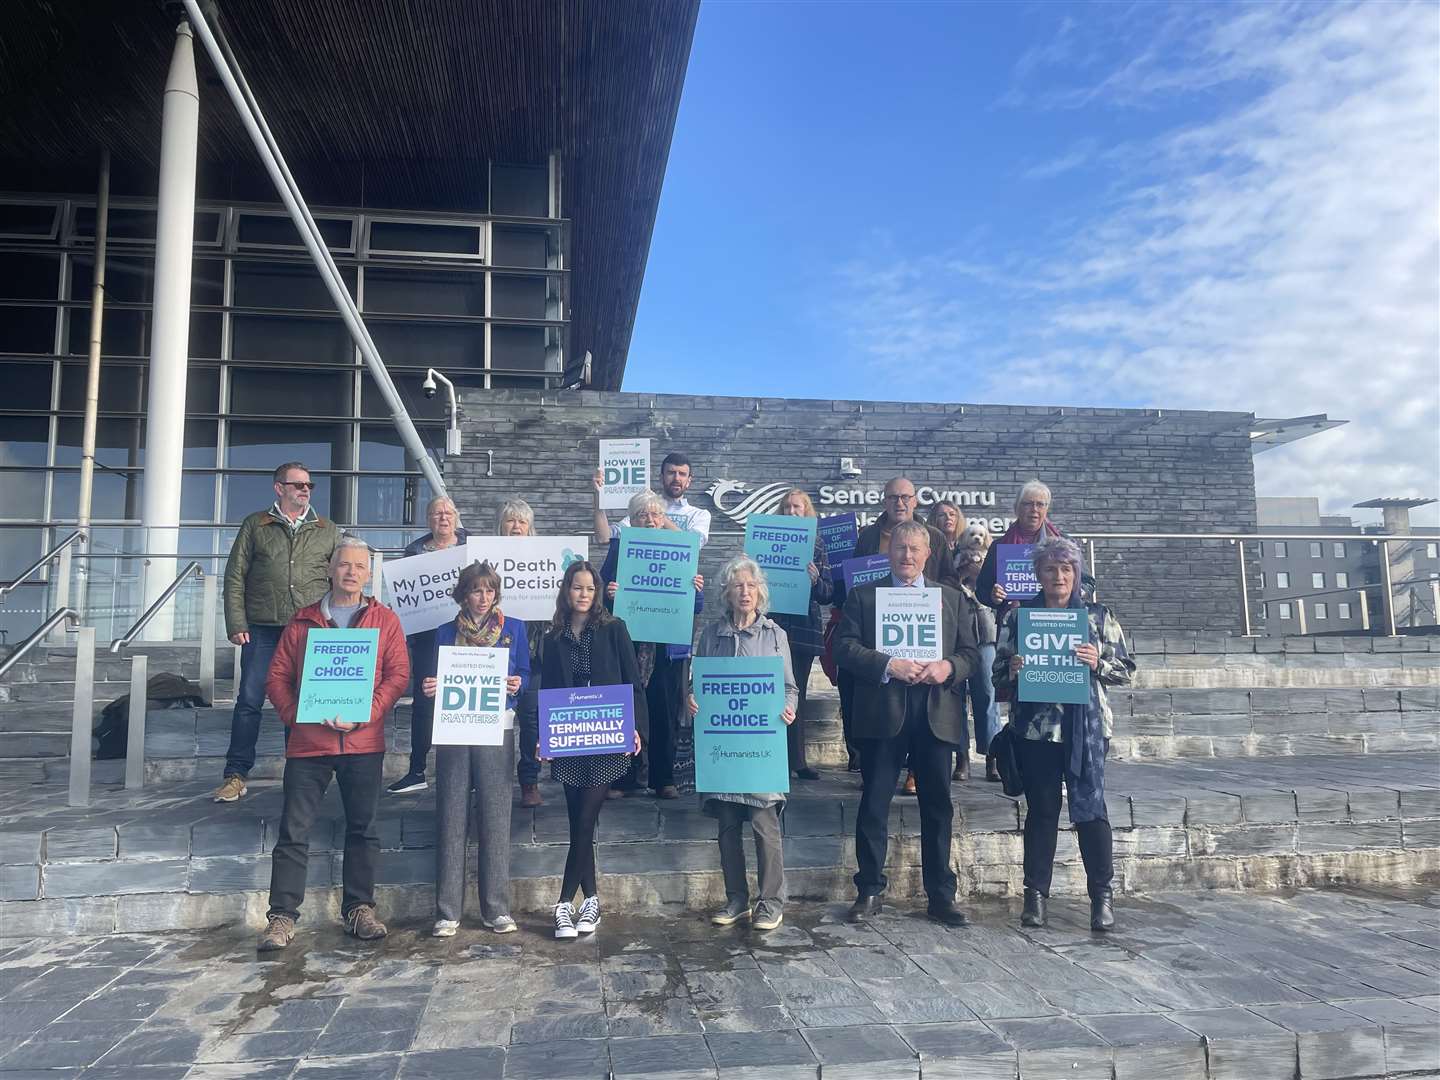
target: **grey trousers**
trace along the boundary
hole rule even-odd
[[[782,844],[779,815],[780,803],[762,809],[742,804],[717,800],[718,820],[718,837],[722,870],[727,898],[748,900],[749,893],[741,831],[744,821],[749,820],[756,847],[759,900],[783,904],[786,898]]]
[[[438,919],[460,921],[464,910],[466,843],[470,808],[473,801],[477,826],[478,864],[477,871],[478,893],[482,919],[489,921],[510,913],[510,876],[511,770],[514,757],[515,731],[507,731],[503,746],[436,746],[436,907]]]

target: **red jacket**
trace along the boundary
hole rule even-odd
[[[266,692],[289,731],[286,757],[302,757],[385,752],[384,719],[409,684],[410,666],[406,640],[398,617],[386,606],[370,597],[351,623],[351,629],[374,628],[380,629],[371,722],[344,734],[320,724],[295,724],[308,630],[312,628],[332,628],[336,625],[325,618],[319,602],[299,609],[283,630],[268,674]]]

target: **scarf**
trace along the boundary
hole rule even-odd
[[[1053,537],[1059,537],[1064,535],[1047,517],[1042,523],[1041,531],[1033,536],[1027,536],[1021,531],[1018,520],[1012,522],[1004,534],[995,542],[1002,544],[1030,544],[1037,543],[1041,538],[1040,533]]]
[[[1062,744],[1066,751],[1064,768],[1067,776],[1077,781],[1095,773],[1097,762],[1103,760],[1103,726],[1100,714],[1096,673],[1092,670],[1090,680],[1090,698],[1085,704],[1069,703],[1056,705],[1061,711]],[[1088,642],[1098,644],[1089,636],[1088,605],[1082,600],[1077,582],[1066,607],[1084,611]],[[1043,592],[1020,603],[1020,607],[1041,608],[1045,605]]]
[[[457,643],[465,646],[476,647],[495,647],[499,641],[504,623],[504,615],[497,604],[490,611],[482,623],[478,623],[464,608],[456,615]]]

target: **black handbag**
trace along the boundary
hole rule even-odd
[[[1024,792],[1023,780],[1015,743],[1019,737],[1011,724],[1007,723],[990,741],[987,752],[987,763],[993,763],[1001,778],[1003,794],[1012,798],[1021,796]]]

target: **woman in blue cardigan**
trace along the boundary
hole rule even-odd
[[[454,621],[437,629],[437,648],[451,645],[508,649],[504,742],[498,746],[436,746],[436,920],[432,933],[434,937],[452,937],[457,932],[464,905],[465,861],[469,808],[473,799],[478,832],[478,892],[483,926],[496,933],[510,933],[518,928],[510,913],[510,882],[509,877],[511,798],[510,770],[515,751],[514,709],[530,678],[530,656],[524,622],[504,615],[500,607],[501,581],[489,563],[473,563],[462,571],[452,595],[461,607]],[[433,699],[437,689],[436,677],[428,677],[422,685],[422,692]]]

